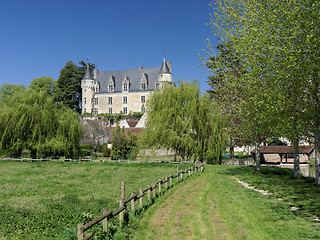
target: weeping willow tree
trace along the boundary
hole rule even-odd
[[[214,106],[206,95],[201,96],[197,82],[181,82],[179,87],[168,85],[161,89],[154,92],[147,104],[147,110],[148,118],[146,124],[146,129],[143,134],[142,141],[146,147],[152,147],[157,148],[162,147],[175,150],[176,154],[180,156],[182,161],[189,159],[193,156],[198,160],[210,163],[219,163],[222,151],[224,151],[222,122]]]
[[[45,91],[26,90],[28,91],[19,92],[13,95],[11,99],[5,104],[1,105],[2,109],[0,116],[0,151],[5,154],[20,156],[23,151],[29,151],[32,158],[54,156],[76,157],[80,152],[80,147],[79,143],[82,135],[82,128],[75,114],[68,108],[59,103],[55,103],[53,97],[48,95]]]

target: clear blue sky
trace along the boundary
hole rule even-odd
[[[207,90],[209,87],[205,80],[210,74],[203,68],[197,66],[201,64],[198,55],[202,49],[206,49],[205,39],[210,38],[212,45],[216,42],[208,26],[210,10],[209,6],[210,0],[187,1],[183,0],[164,0],[160,1],[144,0],[52,0],[1,0],[0,15],[1,36],[0,41],[0,85],[4,83],[29,85],[34,78],[48,76],[58,80],[60,71],[69,60],[77,63],[82,60],[94,63],[100,71],[119,70],[142,67],[160,67],[164,56],[172,63],[172,69],[174,80],[180,79],[190,81],[196,79],[200,82],[200,90]]]

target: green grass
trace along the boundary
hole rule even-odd
[[[102,208],[107,207],[114,210],[118,208],[121,182],[125,180],[127,197],[133,192],[138,192],[140,187],[144,187],[176,171],[176,164],[121,163],[84,163],[38,162],[10,162],[0,161],[0,167],[1,171],[0,178],[0,239],[75,239],[77,223],[86,222],[102,214]],[[100,230],[101,225],[93,230],[99,235],[103,235]],[[188,166],[183,164],[182,169]],[[112,232],[116,231],[114,226]]]
[[[248,183],[253,186],[273,193],[272,197],[278,199],[276,198],[281,198],[285,202],[294,206],[300,208],[300,212],[311,215],[316,215],[320,218],[320,187],[314,186],[314,178],[306,177],[300,177],[297,179],[293,178],[293,170],[275,167],[262,167],[260,173],[256,171],[254,167],[235,167],[235,168],[226,169],[225,173],[229,175],[233,175],[238,177],[241,180]]]
[[[319,188],[314,187],[305,177],[297,180],[291,178],[291,172],[281,169],[263,168],[261,174],[255,173],[254,169],[249,167],[213,166],[206,166],[206,172],[185,182],[179,187],[173,188],[150,208],[144,216],[137,231],[132,238],[141,240],[146,239],[257,239],[320,239],[320,223],[316,222],[309,216],[305,216],[308,209],[310,215],[316,212],[317,204],[313,207],[309,206],[319,200]],[[252,190],[245,188],[238,183],[230,176],[235,176],[264,190],[267,185],[269,190],[276,189],[277,193],[268,197]],[[301,188],[307,188],[308,195],[304,197],[307,204],[302,210],[292,211],[287,201],[295,199],[294,204],[302,191]],[[280,192],[283,200],[277,200]]]

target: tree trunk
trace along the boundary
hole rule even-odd
[[[31,149],[31,157],[32,159],[36,159],[37,153],[36,155],[37,151],[35,149]]]
[[[300,172],[299,157],[299,143],[298,139],[295,139],[294,142],[294,177],[297,178],[300,176]]]
[[[261,171],[261,167],[260,152],[260,145],[258,139],[258,137],[256,137],[256,139],[255,146],[256,144],[255,153],[255,158],[256,166],[256,170],[260,172]]]
[[[234,158],[234,147],[233,140],[234,139],[230,138],[230,147],[229,145],[230,151],[230,157],[231,159]]]
[[[315,131],[315,183],[318,187],[320,184],[320,132],[319,128],[316,128]]]

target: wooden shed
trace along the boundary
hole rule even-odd
[[[283,163],[283,160],[285,160],[285,163],[288,163],[288,158],[293,158],[294,149],[293,146],[262,146],[260,147],[261,161],[263,163],[269,163],[266,161],[264,156],[270,154],[278,154],[280,157],[280,163]],[[300,146],[299,149],[299,154],[305,155],[308,157],[308,161],[312,155],[314,151],[314,146],[312,145],[307,145],[305,146]],[[251,151],[251,153],[254,157],[255,155],[255,149]]]

